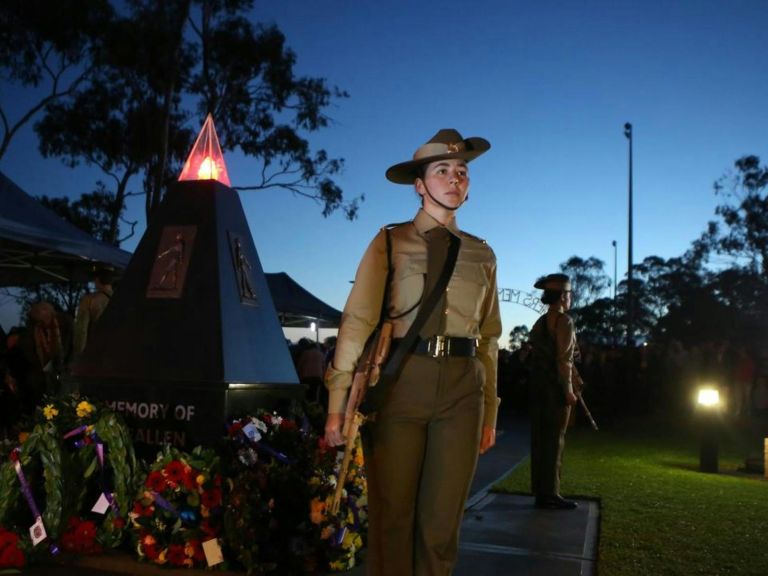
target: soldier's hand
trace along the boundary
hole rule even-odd
[[[495,445],[496,437],[496,432],[494,427],[483,426],[481,439],[480,446],[480,454],[484,454],[486,452]]]
[[[342,433],[344,418],[344,414],[340,413],[334,414],[329,413],[326,420],[325,429],[325,441],[331,446],[338,446],[346,443]]]

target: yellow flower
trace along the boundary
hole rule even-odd
[[[22,444],[27,440],[29,436],[29,432],[20,432],[18,435],[18,440],[20,444]]]
[[[201,485],[205,483],[205,476],[202,474],[201,474],[196,477],[196,483],[199,485]]]
[[[76,413],[79,418],[84,418],[88,416],[95,411],[95,407],[87,401],[81,401],[76,408]]]
[[[166,555],[167,551],[167,549],[163,549],[159,554],[155,561],[158,564],[165,564],[167,561]]]
[[[50,421],[56,416],[57,416],[59,412],[57,408],[52,404],[50,404],[45,406],[43,410],[43,414],[46,419]]]

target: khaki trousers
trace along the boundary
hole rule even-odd
[[[531,489],[534,496],[544,497],[560,495],[560,473],[566,433],[571,410],[570,406],[564,405],[550,395],[544,394],[534,394],[530,412],[531,428]]]
[[[480,361],[472,357],[451,357],[439,359],[422,356],[409,356],[405,361],[400,378],[393,386],[375,421],[365,425],[363,434],[369,501],[369,541],[365,563],[368,576],[439,576],[450,575],[458,553],[458,537],[465,504],[477,464],[482,421],[484,369]]]

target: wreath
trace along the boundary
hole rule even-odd
[[[364,470],[364,463],[362,446],[358,434],[353,449],[353,453],[347,473],[338,512],[334,515],[329,512],[336,488],[338,477],[337,472],[343,453],[331,448],[321,439],[318,445],[315,473],[309,482],[312,492],[312,499],[310,505],[310,519],[313,526],[313,536],[316,548],[321,551],[324,563],[331,572],[348,571],[359,563],[367,534],[367,485]]]
[[[60,399],[46,398],[36,412],[32,432],[20,434],[20,445],[11,452],[10,460],[0,467],[0,522],[22,534],[22,541],[29,539],[26,528],[34,521],[35,507],[42,518],[51,552],[55,553],[60,549],[57,543],[60,537],[65,551],[81,553],[95,553],[106,547],[116,547],[123,539],[125,520],[131,500],[136,462],[129,434],[121,419],[107,408],[74,394]],[[101,514],[92,512],[98,497],[106,498],[108,505]],[[45,548],[34,547],[34,552]]]
[[[148,474],[129,514],[135,546],[140,559],[171,567],[202,567],[216,563],[213,559],[209,560],[204,551],[204,543],[217,539],[221,532],[223,506],[222,487],[222,476],[219,470],[219,458],[214,450],[197,447],[190,453],[185,453],[166,444],[150,468]]]
[[[309,554],[305,532],[308,526],[309,480],[312,470],[312,461],[317,435],[303,412],[295,410],[290,416],[265,411],[233,420],[227,427],[227,448],[230,484],[230,492],[225,513],[226,542],[232,556],[250,573],[268,572],[278,566],[287,572],[303,572]]]

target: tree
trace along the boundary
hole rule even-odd
[[[605,262],[595,257],[591,257],[585,260],[577,256],[572,256],[565,262],[560,264],[560,270],[570,277],[572,288],[572,309],[579,309],[589,304],[601,296],[610,287],[610,280],[604,270]]]
[[[82,161],[99,166],[113,181],[116,210],[125,206],[126,198],[137,193],[128,187],[136,176],[142,176],[148,220],[157,207],[167,184],[175,179],[207,112],[214,114],[223,150],[238,149],[260,162],[259,181],[242,189],[282,188],[320,202],[324,217],[341,208],[349,219],[355,219],[360,198],[347,202],[332,179],[343,167],[343,160],[330,158],[324,149],[313,153],[305,136],[329,125],[330,120],[323,112],[334,99],[347,97],[345,92],[327,87],[325,79],[295,76],[295,54],[286,46],[283,34],[274,26],[254,26],[245,15],[254,8],[251,0],[128,0],[126,13],[111,18],[102,48],[95,56],[95,71],[90,82],[56,104],[48,105],[45,118],[36,125],[43,154],[61,156],[72,165]],[[118,217],[113,214],[113,233]]]
[[[509,349],[514,351],[520,349],[524,343],[528,341],[530,333],[528,327],[525,325],[517,325],[509,332]]]
[[[768,193],[768,167],[760,165],[759,156],[747,155],[735,161],[735,173],[728,173],[716,181],[714,185],[715,194],[722,198],[723,202],[716,207],[716,213],[720,218],[720,222],[714,221],[710,222],[707,230],[703,236],[702,241],[717,253],[730,255],[754,271],[760,271],[764,277],[768,275]]]
[[[54,2],[43,0],[6,0],[0,4],[0,76],[4,85],[16,84],[26,89],[24,93],[32,96],[16,118],[12,119],[8,106],[0,104],[0,121],[2,125],[0,136],[0,159],[5,155],[16,133],[47,106],[72,94],[88,79],[92,71],[90,57],[100,38],[101,25],[111,12],[111,8],[106,0],[58,0]]]

